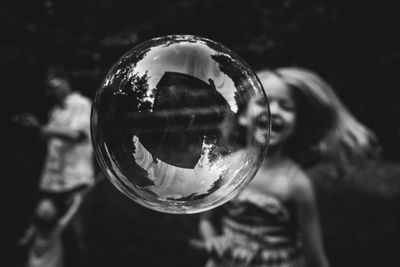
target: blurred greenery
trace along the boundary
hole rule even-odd
[[[321,74],[335,89],[354,114],[377,134],[383,149],[383,162],[359,169],[347,177],[338,178],[325,166],[318,166],[311,172],[317,184],[328,254],[334,266],[400,266],[400,260],[394,248],[399,247],[399,183],[400,113],[399,98],[400,45],[397,37],[400,23],[395,1],[370,2],[366,1],[288,0],[171,0],[167,1],[157,0],[68,0],[3,0],[0,4],[0,61],[3,101],[2,121],[5,123],[2,148],[7,158],[1,191],[4,215],[1,245],[6,247],[6,254],[0,261],[1,266],[19,266],[14,258],[22,259],[22,252],[12,244],[25,228],[37,194],[36,187],[44,152],[44,144],[37,143],[29,133],[24,133],[9,121],[11,115],[23,112],[35,112],[43,121],[50,106],[43,93],[44,68],[53,63],[65,65],[70,69],[75,88],[92,97],[108,70],[117,59],[134,46],[151,38],[171,34],[192,34],[212,39],[225,45],[238,54],[255,69],[293,65],[311,68]],[[185,242],[186,238],[196,234],[196,216],[181,216],[161,214],[139,207],[117,192],[105,179],[92,193],[87,205],[88,239],[94,266],[190,266],[201,265],[203,256],[189,249]]]
[[[129,49],[142,42],[151,38],[171,34],[192,34],[212,39],[225,45],[238,54],[255,69],[291,65],[303,66],[315,70],[331,83],[352,111],[378,134],[384,148],[385,156],[398,159],[400,127],[397,118],[400,112],[397,102],[400,96],[397,76],[400,66],[400,47],[396,33],[400,24],[394,0],[375,3],[353,1],[287,0],[278,1],[268,0],[173,0],[169,1],[155,0],[140,1],[130,0],[87,0],[81,1],[43,0],[25,1],[3,0],[0,5],[0,29],[2,33],[0,44],[0,54],[3,83],[8,88],[7,95],[14,104],[8,112],[18,112],[22,109],[33,109],[42,96],[42,78],[45,67],[52,63],[58,63],[69,67],[76,87],[89,96],[93,95],[111,65]],[[44,112],[47,106],[43,104],[39,112]],[[22,100],[21,95],[30,96]]]
[[[400,245],[400,215],[398,211],[400,206],[400,164],[396,162],[373,162],[356,168],[343,177],[338,176],[330,165],[322,164],[309,170],[310,175],[315,183],[322,226],[327,253],[332,266],[399,266],[400,260],[397,249]]]

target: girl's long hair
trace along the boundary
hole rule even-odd
[[[296,67],[284,67],[272,71],[266,70],[259,72],[259,77],[261,81],[269,75],[276,75],[286,83],[293,91],[297,106],[297,114],[298,118],[293,137],[286,146],[288,155],[302,165],[305,166],[313,164],[324,159],[328,159],[334,162],[339,169],[343,171],[354,164],[365,162],[369,158],[377,156],[377,139],[373,132],[357,120],[339,99],[330,85],[316,73],[308,69]],[[268,88],[265,88],[267,94],[268,96]]]

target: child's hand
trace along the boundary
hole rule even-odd
[[[11,119],[16,123],[17,123],[23,127],[29,128],[33,129],[40,128],[41,125],[38,119],[32,114],[28,113],[25,113],[17,116],[15,116]]]
[[[34,228],[31,224],[31,226],[29,226],[25,233],[23,237],[22,237],[17,241],[17,245],[20,246],[24,246],[28,244],[33,236],[34,232]]]
[[[214,254],[218,257],[220,258],[224,256],[231,249],[232,243],[230,238],[225,236],[217,236],[215,237],[210,238],[203,240],[192,240],[191,239],[190,244],[194,247],[205,250],[210,254]]]
[[[28,243],[29,239],[25,237],[20,238],[17,242],[17,245],[20,246],[26,246]]]

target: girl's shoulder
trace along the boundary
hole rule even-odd
[[[314,193],[314,187],[312,181],[308,175],[306,173],[299,165],[295,164],[294,164],[289,171],[288,178],[290,181],[288,188],[288,191],[291,199],[293,199],[296,201],[303,201],[310,198],[311,197],[313,197]]]
[[[293,195],[295,191],[294,188],[297,187],[296,183],[301,183],[301,180],[306,179],[306,175],[300,166],[288,159],[287,160],[283,160],[278,164],[271,167],[261,169],[256,175],[252,181],[247,187],[248,188],[259,192],[267,195],[271,195],[283,201],[287,201],[291,200]]]

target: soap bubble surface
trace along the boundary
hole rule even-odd
[[[91,133],[96,156],[104,173],[114,186],[131,199],[148,208],[167,213],[197,213],[219,206],[235,196],[255,175],[266,153],[269,139],[270,116],[267,98],[257,77],[248,65],[234,53],[223,45],[208,39],[187,35],[175,35],[152,39],[131,49],[112,66],[96,94],[93,104],[91,120]]]

